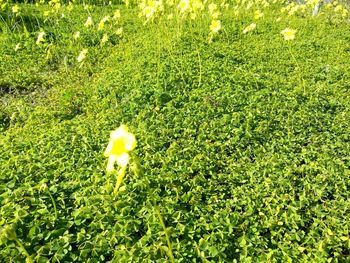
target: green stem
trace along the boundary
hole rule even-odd
[[[155,203],[154,199],[153,198],[154,208],[159,219],[161,225],[165,234],[165,236],[167,244],[169,251],[169,255],[171,262],[174,262],[174,258],[172,250],[172,245],[169,236],[168,232],[163,219],[161,214],[159,210],[159,208]]]
[[[198,87],[201,87],[202,73],[202,67],[200,53],[198,47],[197,49],[198,58],[199,66],[199,80]]]
[[[152,193],[150,186],[149,180],[147,179],[146,178],[146,183],[148,191],[148,193],[151,198],[153,206],[153,208],[155,211],[160,222],[161,227],[162,227],[165,234],[165,236],[168,248],[168,256],[170,257],[170,261],[173,263],[174,261],[174,257],[172,249],[172,245],[170,239],[169,234],[168,232],[159,208],[156,203],[156,201]],[[137,163],[134,162],[134,172],[136,176],[138,176],[140,172],[142,175],[142,172]]]
[[[56,221],[58,216],[57,209],[54,199],[48,188],[47,187],[47,192],[50,197],[51,200],[53,205],[54,211],[55,220],[54,218],[55,222]]]
[[[298,62],[292,52],[291,45],[291,43],[289,43],[289,52],[295,63],[298,69],[300,76],[300,81],[301,85],[303,88],[303,92],[305,95],[305,83],[304,79],[301,74],[303,73],[301,72],[300,71],[301,68]]]
[[[21,251],[22,249],[23,255],[24,253],[27,258],[26,262],[31,263],[33,262],[30,255],[23,245],[16,236],[15,241],[16,243],[20,249]]]
[[[124,176],[125,178],[126,170],[126,165],[124,168],[123,166],[119,172],[117,179],[116,185],[113,193],[116,194],[117,194],[118,191],[122,183]]]

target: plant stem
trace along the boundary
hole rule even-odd
[[[125,178],[126,171],[126,167],[122,167],[118,174],[116,185],[113,193],[116,194],[117,194],[118,191],[122,183],[124,176]]]
[[[298,71],[299,71],[301,67],[300,67],[298,62],[292,52],[291,45],[291,43],[289,43],[289,52],[295,63],[298,69]],[[300,77],[301,75],[300,79],[299,77],[301,85],[303,88],[303,92],[305,95],[305,83],[303,78],[301,74]]]
[[[170,240],[168,232],[163,219],[161,214],[159,210],[159,207],[156,205],[154,200],[153,199],[154,203],[154,208],[159,219],[161,225],[165,234],[165,236],[167,244],[169,251],[169,255],[171,262],[174,262],[174,258],[172,250],[172,246]]]
[[[24,253],[27,258],[26,262],[31,263],[33,262],[30,255],[23,245],[16,236],[15,241],[16,243],[20,249]]]
[[[51,200],[53,205],[54,211],[55,220],[54,218],[55,222],[56,221],[58,216],[57,209],[54,199],[48,188],[47,187],[47,192],[50,197]]]
[[[167,253],[170,258],[170,260],[172,263],[174,262],[174,258],[172,248],[172,246],[168,232],[159,208],[153,195],[151,190],[149,181],[150,180],[146,179],[146,183],[148,191],[149,196],[151,197],[153,208],[155,211],[160,222],[161,227],[162,227],[165,234],[165,236],[168,248],[168,253]],[[139,168],[137,163],[134,163],[134,173],[137,177],[138,176],[140,172],[142,175],[142,171]]]

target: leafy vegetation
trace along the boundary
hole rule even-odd
[[[323,5],[316,16],[312,15],[316,2],[312,0],[300,5],[277,1],[260,1],[204,2],[198,1],[92,2],[8,2],[0,0],[0,203],[0,262],[348,262],[350,258],[350,196],[350,106],[349,95],[350,63],[349,21],[347,3]],[[113,193],[118,174],[106,172],[107,159],[103,156],[111,131],[125,123],[136,137],[137,145],[132,151],[123,182],[118,192]]]

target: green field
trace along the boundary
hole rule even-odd
[[[260,0],[203,1],[198,0],[138,1],[18,1],[0,1],[0,262],[294,262],[350,262],[350,17],[348,2],[323,4],[316,15],[312,15],[317,1],[310,1],[300,5],[286,1]],[[128,164],[111,172],[106,171],[108,159],[104,155],[112,131],[125,124],[138,142],[131,152]],[[120,189],[115,190],[119,169],[127,169]]]

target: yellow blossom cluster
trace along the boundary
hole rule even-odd
[[[332,12],[334,15],[346,18],[348,14],[348,10],[341,4],[337,1],[333,1],[327,4],[323,4],[323,0],[305,0],[303,3],[299,4],[295,2],[291,2],[285,7],[281,8],[281,13],[286,14],[289,16],[300,15],[305,15],[309,14],[316,15],[322,13],[328,12]]]

